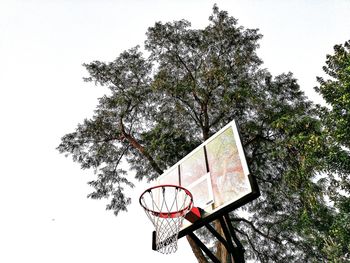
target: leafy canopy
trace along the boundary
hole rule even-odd
[[[320,107],[320,115],[322,120],[325,125],[324,134],[329,145],[333,145],[333,149],[328,156],[327,162],[333,173],[330,173],[325,181],[328,196],[333,204],[334,210],[334,218],[326,236],[324,237],[325,243],[322,249],[333,262],[345,262],[350,260],[350,179],[349,175],[350,169],[350,91],[350,41],[346,41],[343,45],[334,45],[334,54],[327,56],[326,65],[322,68],[329,78],[325,80],[324,78],[318,77],[319,87],[316,87],[316,91],[322,95],[329,107]]]
[[[95,61],[84,65],[90,76],[84,80],[109,88],[109,93],[99,99],[94,115],[77,126],[75,131],[64,136],[58,148],[59,152],[68,154],[85,169],[95,169],[96,179],[88,183],[96,190],[88,196],[95,199],[109,198],[108,209],[117,214],[126,210],[131,201],[125,194],[125,187],[133,187],[132,178],[121,164],[122,160],[126,160],[138,179],[152,180],[233,119],[238,122],[251,173],[257,178],[262,197],[245,207],[251,216],[243,217],[231,212],[233,226],[246,251],[246,258],[256,259],[262,262],[319,262],[328,258],[322,249],[325,242],[322,238],[333,224],[334,211],[325,203],[323,195],[325,184],[316,183],[318,176],[336,164],[329,159],[329,154],[338,152],[339,148],[328,144],[323,132],[323,127],[318,117],[318,110],[304,95],[292,74],[288,73],[274,77],[265,69],[261,68],[262,62],[256,53],[261,36],[256,29],[246,29],[238,25],[237,20],[215,6],[208,25],[205,29],[192,29],[189,21],[183,20],[167,23],[158,22],[148,29],[144,47],[148,55],[143,54],[140,47],[135,47],[123,52],[112,62]]]

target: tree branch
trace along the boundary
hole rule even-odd
[[[133,137],[125,131],[124,125],[121,117],[120,119],[120,126],[121,132],[124,138],[136,149],[150,162],[150,164],[155,171],[159,174],[162,174],[163,172],[152,157],[144,147]]]
[[[243,232],[237,228],[232,228],[236,231],[242,235],[244,235],[247,239],[249,244],[252,248],[253,250],[257,255],[261,262],[264,262],[263,258],[260,256],[264,256],[263,255],[260,251],[259,252],[256,248],[253,244],[253,243],[249,237],[245,232]]]
[[[254,226],[254,224],[250,221],[244,218],[230,218],[231,221],[237,221],[241,222],[240,221],[244,222],[249,225],[250,225],[253,230],[262,236],[273,241],[278,244],[281,244],[281,239],[280,241],[277,237],[275,238],[270,236],[262,232]]]

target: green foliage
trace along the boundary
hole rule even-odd
[[[343,206],[332,207],[325,202],[325,188],[338,180],[327,180],[335,173],[346,176],[349,171],[349,162],[340,162],[339,157],[347,161],[348,155],[336,143],[330,143],[330,135],[324,133],[325,128],[319,118],[318,109],[305,97],[291,72],[274,77],[266,70],[261,68],[262,62],[256,53],[261,36],[256,29],[246,29],[238,25],[237,20],[215,6],[208,25],[205,29],[192,29],[188,21],[182,20],[164,24],[159,22],[148,29],[145,48],[149,55],[145,58],[138,47],[123,52],[113,62],[107,63],[96,61],[84,65],[91,76],[85,79],[101,86],[107,86],[110,92],[100,99],[93,117],[79,125],[75,131],[64,136],[58,150],[69,155],[85,169],[94,168],[98,177],[89,184],[96,189],[88,197],[110,199],[110,204],[106,207],[116,214],[127,209],[131,199],[124,194],[124,186],[133,186],[129,174],[121,168],[121,160],[126,160],[138,179],[152,180],[233,119],[238,123],[251,172],[257,179],[262,196],[244,208],[250,212],[250,218],[241,218],[234,214],[231,215],[235,230],[246,250],[245,257],[263,262],[319,262],[330,260],[330,250],[344,256],[344,248],[338,244],[349,240],[345,215],[349,207],[342,201]],[[328,111],[322,108],[325,117]]]
[[[333,220],[327,234],[324,238],[324,242],[322,250],[331,262],[349,262],[350,260],[350,196],[350,181],[349,177],[350,171],[350,152],[349,154],[350,140],[350,41],[346,41],[344,45],[334,45],[334,55],[327,55],[326,65],[322,68],[330,78],[326,80],[323,78],[317,78],[320,86],[316,87],[316,91],[320,93],[328,104],[329,108],[323,107],[319,107],[320,111],[320,117],[324,125],[324,135],[327,139],[327,144],[331,146],[331,151],[329,152],[325,161],[329,167],[328,172],[332,172],[324,182],[327,188],[327,194],[334,207],[334,211]]]
[[[327,111],[325,108],[328,125],[327,127],[335,138],[341,143],[349,148],[350,148],[350,135],[349,131],[350,123],[350,40],[343,45],[334,45],[334,55],[327,55],[326,66],[323,67],[324,72],[331,78],[326,80],[322,77],[317,78],[320,86],[315,89],[317,90],[331,107],[331,110]]]

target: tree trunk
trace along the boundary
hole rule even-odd
[[[187,235],[186,237],[190,245],[192,250],[198,261],[198,263],[208,263],[208,261],[203,254],[202,250],[198,247],[194,241]]]
[[[216,255],[220,262],[230,263],[234,263],[235,262],[231,255],[228,252],[224,245],[219,241],[217,241],[216,244],[217,251]],[[215,223],[214,221],[216,231],[223,237],[224,237],[224,233],[219,220],[215,220]]]
[[[234,259],[228,252],[224,245],[219,241],[217,241],[216,244],[216,257],[223,263],[235,263]],[[188,236],[186,236],[187,239],[189,243],[194,254],[198,261],[198,263],[207,263],[209,262],[204,255],[202,251],[192,239]],[[216,231],[222,236],[224,237],[223,229],[222,228],[219,220],[214,221]]]

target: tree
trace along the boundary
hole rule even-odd
[[[316,78],[321,86],[316,87],[316,91],[322,95],[329,107],[320,107],[320,117],[325,125],[324,132],[328,145],[332,145],[332,150],[328,156],[327,162],[333,171],[324,182],[327,187],[327,193],[334,208],[334,212],[332,223],[328,231],[323,248],[322,248],[327,257],[334,262],[348,262],[350,259],[350,200],[350,154],[349,150],[350,146],[350,41],[346,41],[343,45],[334,45],[334,55],[327,55],[326,66],[322,67],[324,71],[330,78],[326,80],[321,77]]]
[[[237,20],[215,6],[208,25],[205,29],[191,29],[189,21],[183,20],[167,23],[158,22],[148,29],[145,48],[149,55],[145,57],[139,46],[123,52],[113,62],[107,63],[96,61],[84,65],[91,76],[85,79],[101,86],[107,86],[110,93],[100,98],[93,117],[78,125],[75,131],[64,136],[58,148],[59,152],[68,154],[85,169],[95,169],[97,179],[88,183],[96,190],[88,196],[95,199],[109,198],[107,209],[114,211],[115,215],[126,210],[131,201],[124,193],[124,187],[133,185],[127,172],[121,168],[121,161],[126,159],[138,180],[152,180],[233,119],[238,122],[251,173],[257,178],[261,193],[261,198],[243,207],[249,212],[250,217],[243,217],[233,211],[230,216],[235,231],[246,251],[246,259],[256,259],[262,262],[302,262],[327,260],[318,239],[330,227],[333,211],[324,201],[322,185],[314,181],[325,166],[325,162],[317,162],[319,156],[326,159],[329,148],[322,138],[322,126],[314,106],[305,96],[291,73],[284,74],[274,77],[266,70],[261,68],[262,62],[256,53],[261,36],[256,29],[246,29],[238,25]],[[188,239],[199,262],[207,262],[201,251]],[[223,262],[226,256],[222,254]]]

